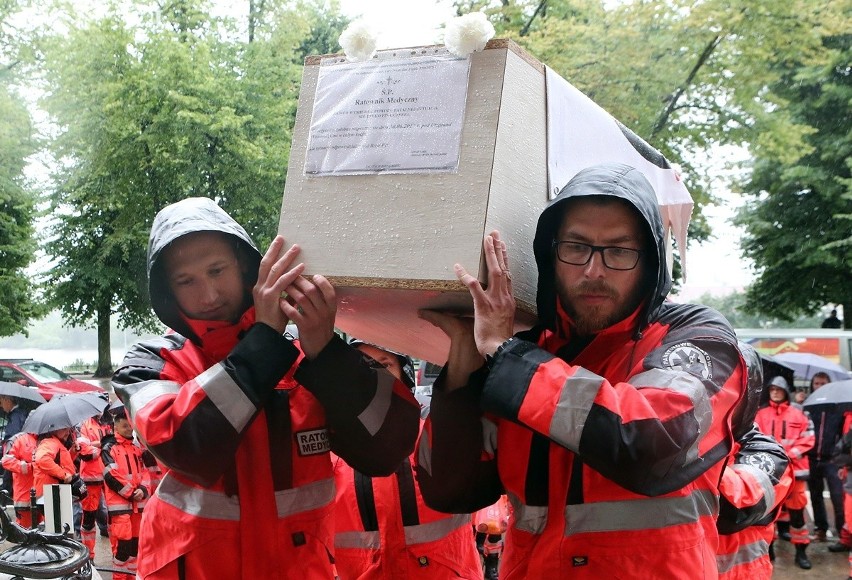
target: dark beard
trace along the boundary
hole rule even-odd
[[[597,308],[586,309],[581,312],[575,308],[568,293],[562,286],[557,283],[557,292],[562,307],[571,319],[574,331],[580,336],[586,336],[595,334],[607,328],[628,317],[638,306],[638,296],[633,296],[626,300],[622,297],[623,303],[610,313],[604,312]],[[603,281],[590,281],[582,284],[575,289],[575,293],[589,293],[604,294],[617,300],[619,296],[616,291]]]

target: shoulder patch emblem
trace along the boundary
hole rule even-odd
[[[312,430],[297,432],[294,435],[297,443],[299,456],[304,456],[315,455],[330,452],[330,442],[328,436],[328,430],[324,428]]]
[[[774,460],[767,452],[758,452],[744,457],[744,463],[757,468],[766,473],[771,475],[774,473],[776,465]]]
[[[712,379],[712,361],[707,353],[693,344],[688,342],[683,342],[670,347],[664,353],[662,359],[662,365],[670,369],[688,372],[693,375],[703,380],[708,380]]]

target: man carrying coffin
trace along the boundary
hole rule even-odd
[[[474,298],[474,321],[425,310],[421,315],[444,330],[452,338],[447,367],[434,386],[431,413],[418,446],[418,478],[425,501],[437,510],[468,513],[494,502],[505,492],[514,506],[500,572],[501,580],[524,578],[716,578],[718,482],[733,441],[729,417],[746,390],[747,374],[734,332],[721,315],[703,306],[664,301],[672,283],[666,266],[662,222],[654,190],[639,170],[621,164],[594,166],[578,173],[540,215],[534,245],[538,274],[538,326],[512,337],[515,306],[507,253],[496,231],[484,238],[488,290],[458,264],[455,272]]]

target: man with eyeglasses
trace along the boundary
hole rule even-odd
[[[432,409],[418,446],[418,478],[426,503],[441,511],[462,512],[477,510],[507,493],[513,508],[500,575],[503,580],[522,578],[716,578],[718,483],[733,442],[730,416],[746,390],[747,374],[732,327],[716,312],[706,307],[665,301],[671,286],[661,217],[654,189],[639,171],[623,164],[590,167],[577,174],[541,214],[533,244],[538,268],[538,325],[512,337],[515,307],[507,250],[496,231],[484,237],[487,288],[457,263],[455,272],[474,298],[474,320],[426,310],[420,314],[451,337],[447,366],[433,388]]]

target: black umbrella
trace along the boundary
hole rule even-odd
[[[23,426],[23,431],[38,434],[42,434],[69,427],[73,427],[91,417],[102,414],[108,404],[108,400],[97,393],[82,393],[54,396],[51,400],[32,411]]]
[[[31,401],[38,404],[42,404],[46,402],[44,398],[35,389],[23,386],[17,383],[0,381],[0,395],[3,395],[16,398],[22,400]]]
[[[810,395],[803,403],[803,407],[809,408],[821,405],[847,405],[852,406],[852,380],[843,380],[829,383],[819,388]]]

